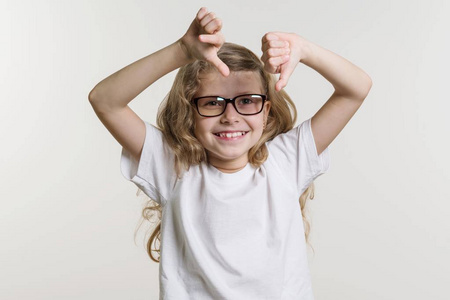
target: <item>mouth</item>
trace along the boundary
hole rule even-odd
[[[232,132],[224,132],[212,133],[215,135],[222,138],[234,138],[243,136],[247,134],[249,132],[247,131],[236,131]]]

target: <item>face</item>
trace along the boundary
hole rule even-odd
[[[201,116],[195,110],[195,136],[205,148],[208,156],[209,163],[218,169],[225,172],[232,172],[243,168],[248,162],[248,152],[257,142],[260,138],[263,132],[263,123],[267,118],[270,108],[270,102],[265,101],[263,112],[258,114],[249,116],[241,115],[237,112],[231,103],[228,104],[225,111],[222,115],[214,117],[205,117]],[[211,96],[220,96],[226,98],[233,98],[238,95],[255,93],[256,94],[265,94],[258,72],[248,71],[231,72],[227,78],[215,71],[200,75],[200,85],[198,90],[194,97]],[[233,137],[224,137],[223,133],[246,133]]]

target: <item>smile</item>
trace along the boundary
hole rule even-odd
[[[222,138],[234,138],[243,136],[247,134],[249,132],[247,131],[238,131],[236,132],[224,132],[214,133],[214,135],[215,135]]]

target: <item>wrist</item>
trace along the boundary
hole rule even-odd
[[[309,65],[310,63],[314,58],[315,48],[315,44],[303,38],[301,38],[301,53],[300,62],[306,65]]]
[[[186,40],[186,36],[183,36],[183,37],[176,41],[177,46],[179,50],[179,57],[183,60],[184,64],[182,65],[191,63],[195,61],[195,59],[192,55],[189,50],[188,44]]]
[[[299,62],[304,63],[310,59],[312,55],[313,50],[312,47],[313,46],[311,42],[310,42],[304,38],[298,35],[296,36],[297,40],[298,50],[300,54],[300,57]]]

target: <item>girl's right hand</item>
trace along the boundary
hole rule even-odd
[[[218,58],[217,53],[225,41],[224,37],[221,31],[222,25],[222,21],[216,17],[214,13],[209,11],[204,7],[202,7],[197,14],[196,18],[194,19],[186,33],[179,41],[180,44],[189,61],[202,60],[210,63],[217,68],[218,71],[224,76],[228,76],[230,72],[228,66]]]

